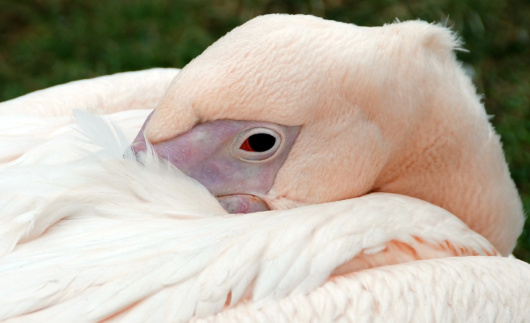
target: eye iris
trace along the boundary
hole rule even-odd
[[[274,136],[264,133],[260,133],[252,135],[244,141],[240,148],[241,149],[246,151],[257,152],[265,152],[271,149],[275,145],[276,139]]]

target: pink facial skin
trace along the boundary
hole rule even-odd
[[[285,126],[262,122],[226,120],[217,120],[197,125],[189,131],[171,139],[153,145],[154,150],[159,157],[169,161],[186,174],[202,183],[219,201],[224,208],[230,213],[248,213],[269,210],[267,204],[260,198],[268,193],[274,182],[277,173],[283,164],[300,130],[300,126]],[[264,152],[250,152],[241,148],[249,135],[263,132],[274,135],[277,143],[272,149]],[[149,120],[149,116],[132,145],[133,151],[137,152],[146,151],[146,146],[144,135],[144,129]]]

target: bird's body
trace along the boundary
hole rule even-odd
[[[480,221],[480,214],[459,217],[432,203],[401,194],[376,192],[349,199],[287,209],[247,214],[228,214],[207,189],[155,155],[156,151],[135,154],[127,148],[153,108],[169,97],[163,93],[178,70],[149,70],[105,77],[63,85],[0,104],[0,143],[6,148],[0,151],[0,320],[12,322],[39,321],[122,321],[126,322],[235,321],[467,321],[488,322],[529,320],[530,291],[523,283],[530,280],[530,266],[520,261],[500,256],[510,252],[517,236],[506,238],[506,234],[492,234],[497,240],[492,242],[470,228],[470,221]],[[504,227],[484,232],[519,232],[516,211]],[[101,116],[79,112],[72,118],[73,109],[89,110]],[[304,134],[303,126],[293,146]],[[512,194],[510,185],[502,194]],[[293,166],[290,154],[285,163]],[[318,191],[334,190],[332,185]]]

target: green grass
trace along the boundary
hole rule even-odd
[[[497,1],[493,0],[411,0],[407,1],[379,0],[364,1],[320,0],[277,1],[253,0],[227,1],[160,0],[98,1],[72,0],[2,0],[0,4],[0,101],[8,100],[28,92],[73,80],[124,71],[158,67],[181,67],[203,51],[207,46],[236,26],[258,15],[272,12],[305,13],[336,20],[369,26],[392,22],[397,18],[401,20],[420,18],[429,21],[448,21],[464,39],[469,53],[458,53],[460,59],[474,68],[477,90],[484,95],[487,112],[494,116],[492,122],[501,136],[512,175],[521,194],[526,214],[530,214],[530,35],[530,3],[526,0]],[[530,223],[528,220],[514,254],[530,263]]]

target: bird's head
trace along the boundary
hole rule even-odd
[[[458,44],[453,34],[443,27],[416,21],[373,27],[361,27],[305,16],[271,15],[256,18],[228,33],[185,67],[176,77],[159,105],[150,116],[133,144],[134,151],[144,151],[148,140],[157,154],[206,186],[229,212],[241,213],[273,209],[280,209],[357,197],[375,191],[391,192],[418,197],[445,208],[494,241],[502,253],[513,248],[513,239],[503,245],[500,241],[520,230],[522,219],[520,201],[509,176],[497,136],[493,132],[471,82],[455,59],[453,50]],[[508,229],[491,228],[502,221],[509,221]]]

